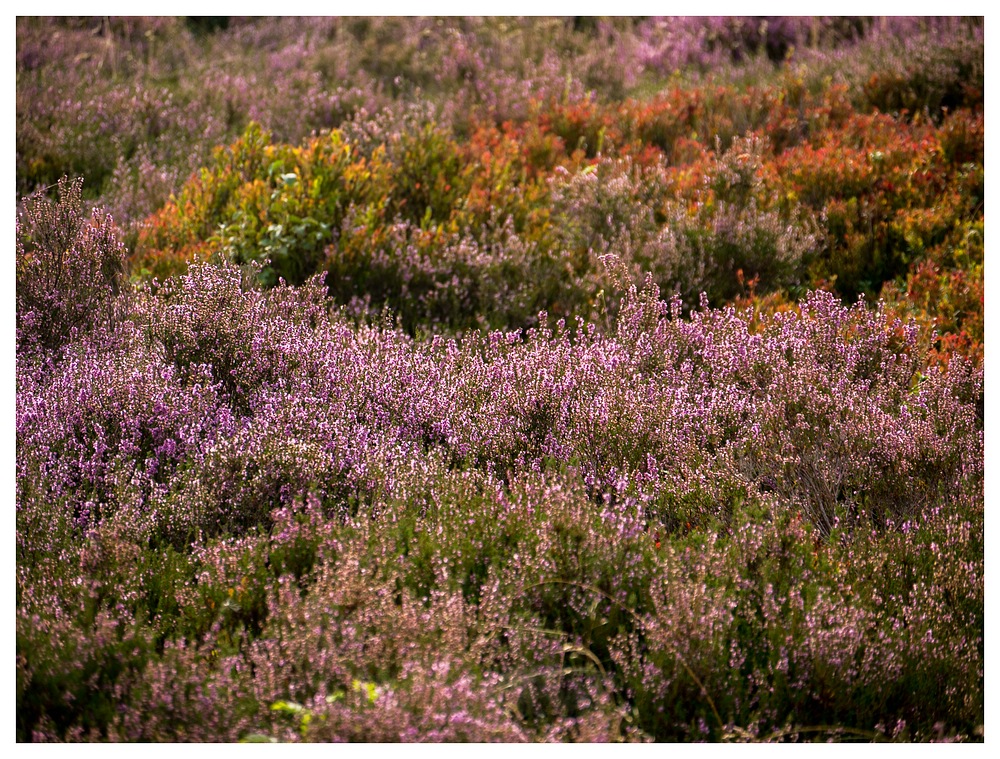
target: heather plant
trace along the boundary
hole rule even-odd
[[[19,741],[309,742],[314,741],[982,741],[985,712],[982,21],[975,19],[734,19],[423,19],[19,20],[16,431],[16,732]],[[108,204],[115,216],[84,214],[84,190]],[[29,191],[64,174],[88,177],[57,181],[57,199]],[[126,245],[136,277],[126,282]]]
[[[552,308],[554,315],[566,315],[586,309],[593,289],[582,275],[586,269],[566,253],[553,248],[545,237],[534,241],[517,233],[512,216],[501,222],[491,218],[476,231],[449,232],[425,229],[403,220],[388,226],[366,215],[350,213],[335,244],[327,250],[326,267],[330,294],[353,314],[377,317],[388,306],[400,326],[409,332],[431,329],[526,327],[536,324],[539,311]]]
[[[661,17],[642,20],[637,26],[636,35],[639,39],[637,54],[644,66],[664,74],[691,67],[705,71],[713,71],[726,64],[751,58],[762,51],[771,60],[780,62],[800,51],[816,47],[856,42],[864,38],[873,24],[871,19],[818,17]]]
[[[842,51],[807,51],[802,61],[818,73],[831,64],[835,65],[839,76],[848,82],[858,102],[867,110],[873,108],[885,112],[925,113],[937,120],[956,108],[973,107],[982,102],[984,75],[982,63],[983,28],[978,18],[929,18],[920,20],[901,18],[885,19],[873,26],[868,41],[847,55]]]
[[[64,177],[57,184],[58,200],[54,201],[39,193],[27,199],[18,214],[16,252],[16,333],[19,356],[26,357],[36,350],[54,350],[76,339],[97,326],[109,326],[115,319],[116,301],[128,285],[124,281],[126,266],[125,250],[109,215],[96,213],[89,220],[83,213],[82,180],[70,180]]]
[[[65,20],[24,19],[19,25],[19,189],[29,192],[35,184],[55,181],[54,171],[85,175],[99,193],[114,175],[110,204],[128,212],[123,222],[137,221],[155,209],[127,196],[142,191],[146,181],[163,172],[174,178],[173,191],[210,156],[212,147],[236,137],[251,120],[264,121],[286,139],[300,140],[313,129],[335,126],[359,105],[376,106],[383,100],[362,82],[352,88],[330,84],[314,66],[296,67],[314,55],[314,44],[286,43],[275,50],[273,37],[265,47],[251,47],[244,31],[234,27],[229,45],[241,60],[242,72],[229,71],[222,61],[229,56],[218,51],[219,35],[194,36],[181,19],[133,19],[117,20]],[[87,72],[88,90],[86,99],[79,94],[80,70]],[[246,55],[249,49],[269,51],[261,55]],[[73,68],[62,67],[65,60],[76,60]],[[54,122],[55,129],[42,128],[46,120]],[[275,94],[287,96],[278,103]]]
[[[828,78],[847,81],[855,102],[863,108],[928,110],[935,119],[941,107],[973,106],[982,100],[982,31],[978,19],[696,18],[671,17],[639,20],[501,19],[373,19],[299,18],[241,19],[198,33],[180,19],[21,19],[18,23],[18,193],[24,195],[65,175],[88,177],[88,186],[129,230],[166,197],[145,188],[168,180],[173,191],[210,157],[212,148],[236,138],[252,120],[261,123],[282,141],[299,142],[315,130],[337,127],[361,109],[373,112],[394,101],[433,100],[441,105],[441,115],[463,135],[477,113],[498,123],[530,117],[534,102],[573,104],[590,94],[614,102],[629,94],[659,91],[665,78],[681,81],[769,79],[789,66],[801,65],[815,90]],[[760,126],[744,123],[732,135]]]
[[[18,605],[26,616],[19,644],[21,736],[178,739],[245,738],[515,739],[757,737],[828,722],[871,734],[901,718],[923,739],[943,720],[950,734],[970,735],[981,721],[981,699],[959,697],[956,683],[981,682],[981,615],[951,590],[964,570],[979,584],[982,554],[973,541],[959,564],[916,563],[889,617],[874,600],[859,607],[834,579],[856,570],[852,554],[908,525],[929,524],[913,535],[939,546],[982,528],[982,370],[955,358],[943,369],[924,368],[917,331],[862,303],[847,309],[828,294],[814,293],[794,311],[769,317],[704,307],[682,320],[680,302],[662,303],[653,284],[628,290],[609,334],[589,324],[416,340],[389,325],[355,325],[328,307],[321,282],[263,290],[251,272],[208,264],[194,267],[177,284],[138,293],[130,320],[76,340],[54,372],[18,365]],[[47,683],[78,683],[75,663],[51,656],[33,609],[61,615],[65,635],[87,640],[98,617],[110,632],[81,704],[126,703],[123,715],[56,706]],[[939,619],[944,613],[959,626],[926,662],[895,626],[902,619]],[[855,632],[862,621],[899,666],[859,669]],[[713,541],[737,563],[704,592]],[[77,572],[94,593],[89,607],[58,590]],[[673,564],[686,545],[704,568],[689,577]],[[759,553],[748,553],[735,536],[763,529]],[[311,715],[308,725],[271,705],[296,702]],[[218,719],[195,716],[198,698],[220,704]],[[350,688],[354,681],[373,684],[376,699]],[[125,658],[136,636],[153,644]],[[918,576],[943,586],[921,594]],[[171,705],[169,693],[183,682],[185,695]],[[329,628],[305,621],[323,613]]]
[[[18,667],[17,690],[18,704],[17,727],[20,739],[38,742],[72,740],[99,740],[106,737],[106,726],[113,718],[119,704],[115,691],[116,681],[128,671],[142,669],[148,644],[143,635],[129,629],[128,621],[112,613],[94,610],[90,603],[90,620],[64,616],[57,611],[29,613],[23,608],[18,610],[17,629]],[[124,623],[127,630],[123,636],[119,631]],[[84,596],[81,601],[88,606]]]
[[[22,490],[26,520],[36,508],[45,513],[65,508],[80,533],[121,510],[137,529],[158,517],[168,524],[181,515],[146,510],[145,503],[169,481],[176,470],[188,467],[202,435],[223,418],[210,419],[218,407],[217,391],[202,373],[200,380],[184,388],[174,369],[164,366],[139,336],[130,335],[109,346],[108,341],[96,341],[65,356],[57,369],[42,379],[18,376],[18,449],[33,451],[19,460],[34,474]],[[52,423],[56,414],[62,422]]]
[[[834,83],[845,86],[851,102],[861,111],[925,113],[937,121],[954,108],[973,107],[982,102],[982,18],[974,17],[890,17],[872,18],[813,18],[747,19],[734,18],[648,19],[639,26],[653,41],[654,51],[642,44],[635,51],[650,58],[648,67],[685,84],[710,82],[750,88],[789,72],[814,94]],[[771,63],[737,48],[729,63],[724,46],[707,44],[710,39],[734,38],[734,34],[754,38],[768,37],[768,56],[778,53],[781,60]],[[665,44],[663,64],[658,62],[655,46]]]
[[[634,168],[629,159],[607,160],[579,172],[560,186],[554,196],[562,242],[580,252],[612,253],[620,257],[637,285],[649,271],[662,291],[679,293],[688,303],[696,302],[700,293],[706,293],[713,302],[728,301],[736,295],[740,277],[754,279],[761,291],[792,288],[801,282],[807,260],[819,244],[814,220],[796,204],[781,201],[774,178],[765,176],[762,142],[752,134],[738,139],[724,152],[717,142],[717,156],[700,183],[690,192],[679,190],[665,167]]]
[[[628,58],[640,26],[600,21],[574,28],[552,19],[531,31],[499,22],[414,22],[412,30],[399,20],[348,25],[287,20],[272,29],[239,23],[225,32],[277,50],[285,33],[298,39],[274,59],[317,62],[331,76],[327,45],[351,58],[370,37],[417,52],[406,74],[393,81],[389,108],[360,108],[329,135],[350,148],[344,155],[325,151],[325,136],[297,146],[276,141],[293,131],[250,128],[155,216],[137,237],[136,270],[160,278],[214,254],[263,263],[265,282],[299,282],[325,268],[332,294],[356,314],[377,314],[385,304],[402,314],[406,330],[529,326],[537,309],[558,316],[589,318],[618,297],[595,258],[610,252],[631,263],[633,282],[652,270],[660,287],[693,303],[706,290],[713,304],[745,295],[747,282],[765,299],[776,291],[793,303],[807,286],[832,287],[849,302],[861,292],[871,296],[930,257],[946,257],[959,238],[956,227],[981,217],[981,139],[974,86],[949,115],[936,100],[921,111],[893,108],[893,115],[866,114],[879,103],[865,99],[854,73],[841,77],[822,66],[824,51],[851,47],[865,72],[896,65],[900,36],[913,35],[945,57],[956,55],[975,62],[976,20],[818,20],[796,23],[778,19],[673,21],[671,29],[718,57],[738,59],[747,77],[674,78],[651,97],[629,99],[617,84],[582,92],[572,88],[531,90],[513,111],[496,110],[490,99],[490,76],[530,76],[526,66],[548,66],[555,86],[565,69],[532,46],[532,33],[554,35],[565,54],[589,61],[575,33],[600,38],[593,61],[612,49]],[[738,159],[760,180],[746,193],[722,180]],[[528,248],[536,262],[511,267],[504,257],[509,243],[514,259]],[[457,54],[438,77],[428,75],[446,48]],[[761,69],[761,57],[783,49],[789,61]],[[462,93],[447,100],[449,76],[461,81]],[[975,352],[975,339],[956,338],[948,343]],[[518,304],[493,304],[513,290]],[[946,265],[942,276],[969,279]],[[497,44],[486,48],[478,41],[492,34]],[[522,91],[508,83],[497,87],[505,93]],[[516,50],[532,50],[519,65]],[[749,132],[763,141],[751,150]],[[511,218],[516,238],[504,231]],[[642,22],[663,31],[663,22]]]
[[[822,116],[828,124],[807,141],[777,152],[764,138],[749,135],[716,142],[715,151],[692,150],[689,163],[673,166],[630,143],[592,162],[580,148],[568,154],[560,140],[539,143],[543,133],[477,131],[472,150],[462,152],[428,113],[405,112],[400,116],[384,115],[296,148],[275,144],[254,126],[157,217],[141,237],[137,267],[164,275],[215,251],[239,262],[260,261],[268,284],[282,277],[294,283],[325,267],[332,295],[358,312],[377,312],[385,303],[403,313],[407,330],[422,325],[462,328],[483,308],[498,312],[485,318],[486,326],[523,326],[542,308],[558,316],[591,316],[605,282],[595,258],[609,251],[630,262],[634,282],[651,270],[662,288],[694,302],[703,290],[717,303],[742,294],[741,281],[753,281],[761,295],[777,289],[796,296],[807,283],[833,284],[843,296],[874,291],[928,255],[945,255],[958,238],[954,228],[981,215],[981,186],[977,184],[978,120],[963,112],[940,126],[902,123],[889,117]],[[498,291],[522,288],[525,281],[537,281],[512,314],[490,296]],[[515,259],[526,242],[535,261],[512,267],[503,258],[509,247]],[[567,289],[551,278],[564,270]],[[503,281],[491,282],[499,268]]]
[[[777,241],[779,256],[765,255],[763,261],[784,259],[783,247],[797,248],[807,255],[797,279],[835,287],[846,298],[860,291],[877,292],[884,282],[928,258],[945,257],[945,267],[952,269],[950,251],[963,248],[961,229],[981,214],[981,193],[979,189],[978,116],[965,110],[948,117],[938,126],[917,120],[912,123],[886,117],[857,117],[831,99],[830,105],[808,112],[806,129],[785,150],[738,148],[738,142],[716,156],[693,145],[683,148],[688,156],[681,165],[660,169],[660,182],[691,205],[700,202],[712,212],[717,204],[725,220],[729,169],[723,170],[726,161],[742,160],[758,178],[750,194],[733,185],[737,213],[743,214],[754,198],[762,229],[772,229],[757,242]],[[651,128],[685,104],[666,103],[631,115],[639,123],[629,129],[645,129],[644,120]],[[635,199],[628,228],[640,239],[651,226],[645,200]],[[727,287],[715,297],[732,298],[740,277],[753,281],[752,267],[736,266],[722,280]],[[691,227],[680,205],[667,229]],[[767,136],[787,145],[786,128],[765,128]],[[607,217],[621,217],[629,211],[625,195],[617,212],[600,217],[598,231]],[[641,269],[654,269],[655,256],[648,254]],[[739,247],[759,247],[744,235]],[[691,283],[691,295],[710,287]],[[676,287],[664,278],[659,281],[667,291]],[[818,230],[810,221],[810,215],[822,220]],[[732,240],[725,221],[719,230]],[[676,242],[663,234],[659,245]],[[680,125],[673,145],[688,126]],[[698,268],[681,268],[690,277]],[[644,139],[659,140],[654,130]],[[784,284],[794,292],[794,278]],[[608,192],[622,183],[610,182]],[[737,223],[737,229],[754,227]]]
[[[646,532],[635,504],[595,504],[583,490],[557,482],[506,504],[501,483],[491,485],[505,533],[521,521],[521,540],[502,549],[477,529],[458,529],[455,516],[492,521],[478,510],[494,497],[462,505],[461,498],[405,529],[390,517],[354,534],[326,526],[326,565],[305,588],[289,574],[275,589],[265,634],[251,647],[252,670],[223,641],[221,627],[208,634],[208,649],[188,649],[181,661],[173,644],[135,690],[129,709],[115,721],[119,737],[198,740],[268,736],[274,739],[521,740],[528,738],[627,739],[627,724],[660,739],[808,737],[814,725],[840,724],[842,738],[856,731],[869,739],[905,728],[910,736],[928,738],[942,730],[908,688],[924,668],[910,652],[926,646],[924,626],[900,650],[896,616],[858,605],[857,591],[847,592],[848,549],[822,542],[790,512],[772,528],[752,509],[716,537],[696,533],[672,550],[663,535]],[[391,580],[409,561],[391,536],[415,527],[432,562],[432,586],[416,592]],[[462,559],[476,544],[495,558],[476,606],[454,594],[464,574]],[[225,559],[230,568],[218,609],[223,617],[246,602],[243,571]],[[977,678],[976,669],[958,669],[945,656],[942,687],[964,689]],[[878,594],[882,575],[859,568],[851,587]],[[595,677],[603,671],[619,673],[587,693],[573,679]],[[893,660],[897,695],[886,697],[883,662]],[[609,695],[627,698],[628,712],[599,706]],[[849,709],[860,702],[880,705],[857,720]],[[960,520],[947,528],[956,542],[965,534]],[[583,569],[607,561],[604,579]],[[919,540],[934,543],[940,528],[930,527]],[[214,554],[219,559],[243,552],[236,545]],[[975,615],[962,618],[961,630],[975,629]],[[204,701],[241,707],[196,709]],[[855,551],[869,539],[865,534],[847,544]],[[562,708],[572,709],[566,720],[551,722]],[[862,639],[877,647],[860,658]],[[976,662],[975,640],[963,649]],[[899,578],[907,595],[913,577]],[[598,709],[586,717],[588,700]],[[974,706],[966,718],[977,725]],[[562,570],[552,577],[549,561]],[[475,675],[483,667],[493,675]]]

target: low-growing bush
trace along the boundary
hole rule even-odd
[[[16,736],[19,741],[309,742],[314,741],[982,741],[985,721],[984,471],[984,149],[981,19],[382,19],[18,20],[18,215],[16,235]],[[86,213],[84,191],[115,212]]]
[[[679,197],[671,175],[661,166],[638,169],[628,160],[606,161],[577,173],[559,186],[554,195],[559,237],[563,244],[581,253],[613,254],[619,256],[637,285],[649,271],[663,292],[677,293],[689,304],[696,303],[703,292],[715,303],[729,301],[739,293],[739,278],[753,279],[762,292],[792,289],[804,279],[806,265],[819,243],[814,220],[796,204],[782,200],[773,177],[765,177],[761,141],[752,135],[737,139],[724,153],[717,145],[717,158],[705,170],[701,185]]]
[[[115,319],[116,301],[127,287],[125,250],[110,216],[97,213],[88,218],[84,215],[82,201],[82,180],[71,181],[64,177],[58,184],[58,200],[54,202],[41,193],[26,199],[17,219],[16,264],[16,334],[19,356],[25,357],[36,350],[52,350],[74,341],[96,327],[111,325]]]
[[[478,128],[470,149],[462,149],[430,115],[416,110],[384,115],[317,138],[300,147],[276,144],[254,125],[152,220],[139,239],[135,269],[162,276],[214,255],[263,265],[262,281],[298,283],[324,269],[331,294],[357,314],[378,314],[385,305],[398,314],[407,330],[528,327],[541,309],[554,317],[594,317],[602,311],[601,291],[614,302],[620,293],[597,259],[608,253],[622,258],[637,284],[648,270],[664,292],[677,292],[692,305],[704,291],[715,304],[744,295],[744,282],[753,282],[757,293],[783,292],[795,301],[809,285],[831,286],[848,301],[863,293],[871,295],[931,257],[954,269],[953,249],[961,243],[958,230],[982,218],[982,117],[964,110],[947,117],[940,125],[881,115],[857,115],[831,97],[827,106],[812,108],[806,132],[790,142],[772,129],[716,140],[712,151],[696,142],[686,143],[684,163],[669,163],[660,147],[627,138],[622,116],[590,104],[587,117],[622,143],[591,159],[586,149],[567,150],[565,130],[544,113],[537,131],[511,126]],[[780,150],[765,135],[784,140]]]
[[[232,265],[193,268],[175,284],[138,293],[128,318],[114,328],[79,336],[54,370],[18,364],[19,735],[61,739],[712,739],[808,734],[796,731],[828,722],[873,738],[905,721],[911,737],[972,733],[981,722],[982,630],[977,604],[954,592],[958,565],[907,560],[914,582],[889,591],[875,575],[850,575],[870,597],[847,594],[843,572],[858,573],[871,544],[909,552],[906,534],[942,546],[957,535],[981,534],[982,371],[954,357],[947,368],[926,368],[916,328],[875,309],[841,306],[831,294],[813,293],[794,311],[769,316],[703,308],[682,319],[680,301],[660,302],[654,285],[630,287],[611,334],[592,324],[415,340],[386,325],[353,325],[326,305],[320,281],[266,290]],[[91,649],[105,657],[80,676],[78,659],[51,658],[35,609],[48,608],[67,641],[101,638]],[[912,632],[899,633],[900,619],[953,619],[953,631],[911,620]],[[929,660],[914,653],[929,628],[937,642]],[[971,537],[962,566],[981,567],[982,554]],[[59,587],[90,588],[84,605]],[[210,719],[194,708],[208,698],[219,715]]]

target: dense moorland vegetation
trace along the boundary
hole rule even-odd
[[[983,427],[984,51],[982,19],[753,18],[537,19],[21,19],[17,19],[16,421],[17,739],[27,741],[412,741],[983,740],[984,712],[984,440]]]

